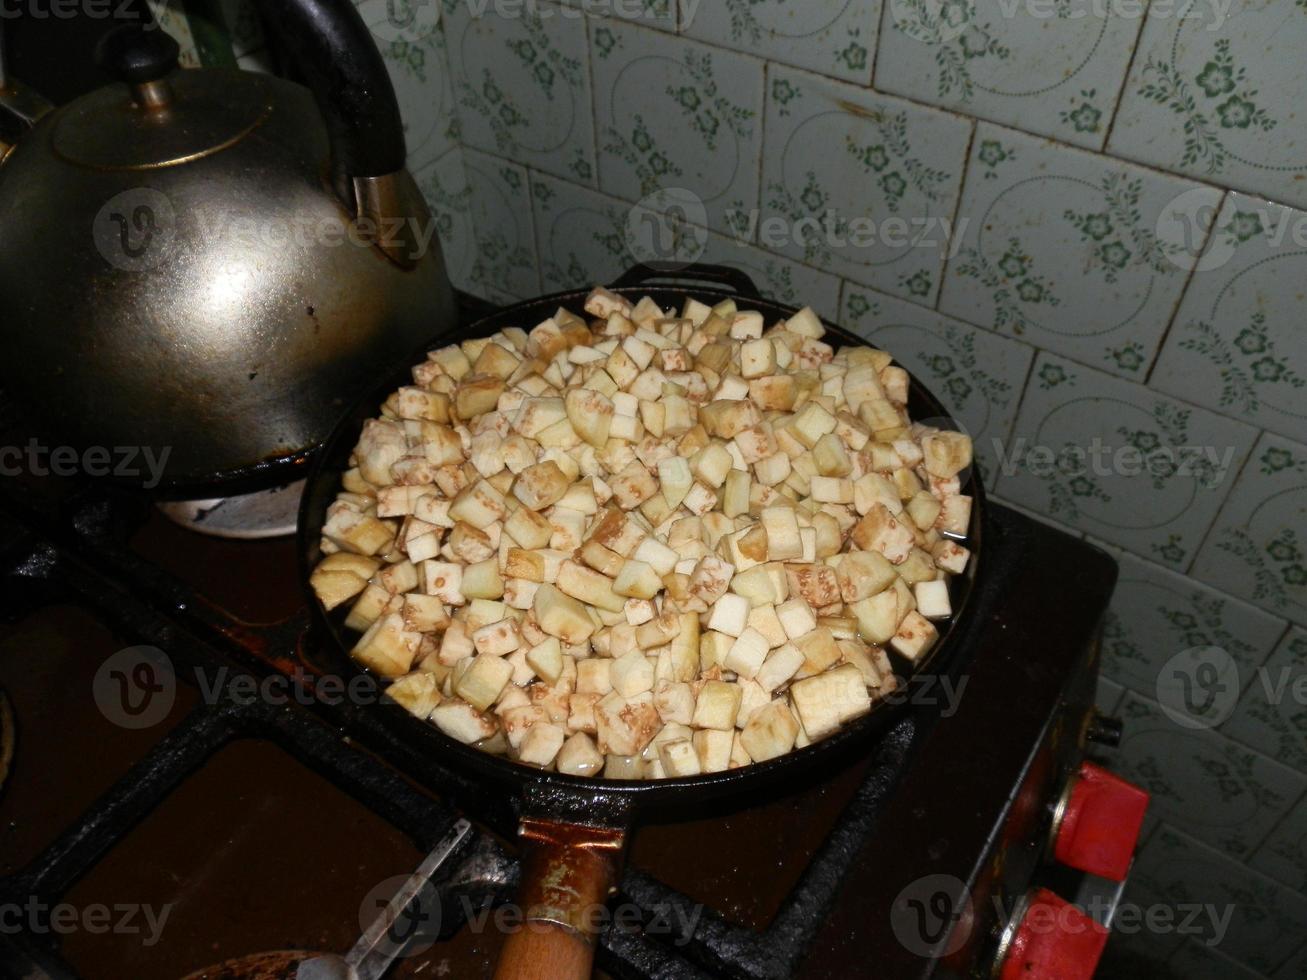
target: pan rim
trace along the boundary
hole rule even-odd
[[[527,791],[647,801],[655,804],[669,798],[682,799],[692,789],[706,797],[744,791],[775,781],[805,766],[817,768],[840,753],[866,743],[904,717],[910,705],[881,700],[866,714],[827,737],[774,759],[716,773],[652,780],[609,779],[602,776],[578,776],[542,770],[462,744],[392,701],[371,706],[396,713],[389,735],[399,738],[399,729],[408,728],[417,739],[435,737],[442,758],[466,772],[484,775],[505,786],[525,787]],[[502,307],[470,323],[440,332],[344,411],[311,462],[300,507],[297,534],[300,579],[314,624],[353,671],[375,677],[353,661],[336,625],[309,585],[321,522],[315,512],[316,488],[322,485],[348,434],[347,454],[357,442],[360,412],[373,405],[366,418],[376,416],[376,407],[402,382],[394,383],[430,350],[465,338],[482,337],[511,325],[514,312],[578,303],[590,292],[590,287],[554,292]],[[973,498],[971,525],[963,541],[972,552],[961,591],[961,600],[923,664],[901,679],[943,674],[956,661],[961,629],[969,624],[985,554],[983,540],[988,498],[974,463],[965,488]],[[712,303],[729,298],[785,317],[798,309],[774,300],[744,295],[731,288],[715,284],[689,283],[682,285],[658,283],[608,287],[622,296],[673,294],[679,299],[712,297]],[[909,376],[910,394],[926,404],[935,418],[959,425],[934,394],[904,367]],[[843,345],[873,346],[870,341],[822,317],[823,327]],[[335,494],[339,487],[341,471],[334,471]]]

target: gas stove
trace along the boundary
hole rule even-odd
[[[185,530],[132,493],[71,478],[23,476],[0,481],[0,574],[5,575],[0,632],[0,720],[10,761],[0,754],[0,974],[95,980],[253,976],[205,966],[272,950],[346,950],[422,857],[463,814],[475,823],[470,839],[433,879],[439,905],[388,976],[489,978],[502,937],[498,916],[516,887],[515,811],[500,795],[385,735],[358,691],[331,695],[306,681],[304,644],[310,643],[293,539],[223,540]],[[1028,976],[1050,949],[1090,970],[1102,947],[1102,929],[1057,904],[1084,892],[1093,869],[1117,876],[1133,849],[1138,797],[1087,761],[1119,733],[1094,711],[1099,625],[1117,573],[1105,553],[994,503],[984,530],[986,563],[961,651],[948,673],[906,687],[912,708],[864,758],[837,772],[816,772],[784,795],[746,809],[676,813],[638,828],[596,961],[603,974],[619,978],[799,978]],[[1034,910],[1050,913],[1055,929],[1033,928]]]

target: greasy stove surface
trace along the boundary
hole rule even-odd
[[[389,769],[302,704],[243,700],[222,687],[257,666],[241,658],[239,640],[258,635],[273,659],[291,656],[303,613],[292,540],[230,544],[175,527],[134,501],[112,505],[94,495],[31,509],[27,493],[0,494],[0,552],[6,577],[0,643],[0,684],[12,702],[19,738],[0,804],[0,899],[7,909],[0,964],[42,962],[51,977],[175,979],[211,963],[275,948],[344,950],[453,819],[449,799],[486,818],[465,878],[442,885],[471,909],[512,895],[511,815],[477,808],[478,790],[456,779],[422,788]],[[838,773],[819,773],[787,796],[732,812],[675,814],[675,820],[637,829],[619,903],[650,919],[684,920],[691,942],[610,929],[598,957],[601,967],[618,977],[779,976],[844,978],[874,972],[889,977],[926,975],[930,965],[896,937],[889,911],[902,887],[926,875],[944,872],[970,882],[1063,698],[1089,703],[1093,690],[1069,690],[1112,584],[1112,565],[1102,554],[998,506],[986,531],[988,568],[975,631],[959,669],[967,684],[953,714],[940,719],[938,692],[861,761]],[[114,652],[143,642],[162,648],[183,681],[201,664],[204,683],[178,683],[170,709],[142,728],[105,705],[102,663]],[[400,962],[391,976],[489,978],[500,938],[491,919],[469,927],[446,910],[445,939]],[[228,616],[254,624],[286,622],[270,630],[234,628]],[[50,908],[68,908],[63,928],[51,928]],[[109,908],[109,930],[88,912]]]
[[[485,912],[512,899],[515,810],[484,787],[381,738],[366,707],[322,708],[299,686],[266,684],[296,670],[305,617],[294,541],[232,542],[204,537],[165,521],[139,496],[31,474],[0,479],[0,731],[12,705],[12,763],[0,744],[0,976],[100,980],[177,980],[210,964],[271,950],[345,950],[460,813],[476,818],[477,834],[438,877],[442,913],[389,977],[491,977],[501,935]],[[865,756],[837,772],[816,772],[784,795],[731,810],[675,813],[637,828],[615,907],[632,916],[602,935],[598,959],[602,975],[634,980],[954,976],[950,964],[933,962],[890,914],[903,888],[934,874],[979,882],[1004,835],[1017,835],[1002,851],[1012,887],[1023,888],[1038,857],[1048,793],[1077,754],[1044,751],[1093,704],[1093,637],[1116,574],[1105,554],[991,503],[984,533],[985,570],[963,649],[948,677],[960,699],[935,688],[915,691],[914,710]],[[131,706],[123,694],[142,658],[161,670],[169,695]],[[17,414],[0,393],[0,445],[25,446],[30,436],[10,424]],[[466,321],[490,310],[463,296]],[[987,927],[974,929],[980,953],[995,940]],[[209,980],[237,980],[234,972],[206,971]],[[251,697],[251,677],[272,695]]]

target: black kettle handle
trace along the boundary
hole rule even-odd
[[[338,179],[376,178],[402,171],[406,164],[406,143],[397,100],[387,69],[371,33],[351,0],[261,0],[266,22],[276,33],[314,95],[329,132],[333,164]]]

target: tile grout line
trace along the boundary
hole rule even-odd
[[[1042,350],[1036,347],[1027,367],[1015,408],[1004,441],[1010,445],[1012,441],[1012,436],[1020,419],[1033,378],[1036,363]],[[1002,466],[998,466],[995,473],[993,492],[998,493],[1002,482],[1008,476],[1003,471]]]
[[[870,60],[865,83],[855,83],[869,89],[873,87],[876,70],[879,62],[880,45],[884,14],[887,7],[887,3],[881,2],[874,17],[870,17],[865,25],[868,29],[869,35],[874,28],[875,38],[875,43],[868,46],[868,55]]]
[[[1143,47],[1142,40],[1151,10],[1151,0],[1146,5],[1140,16],[1140,25],[1133,38],[1131,52],[1114,99],[1112,114],[1105,133],[1101,149],[1097,152],[1108,155],[1108,148],[1122,107],[1125,101],[1126,91],[1134,65]]]
[[[1247,455],[1229,482],[1229,487],[1223,496],[1211,522],[1202,534],[1190,560],[1182,570],[1187,576],[1193,568],[1215,530],[1228,504],[1235,488],[1239,483],[1248,467],[1253,462],[1255,450],[1266,434],[1264,430],[1258,429],[1249,447]],[[1284,618],[1292,623],[1296,622],[1285,615]]]
[[[1282,816],[1250,849],[1250,858],[1262,849],[1274,834],[1285,821],[1307,803],[1307,787],[1303,788],[1293,803],[1287,806]],[[1252,867],[1250,863],[1245,865],[1249,869],[1297,893],[1299,890],[1289,885],[1273,875]],[[1295,773],[1300,771],[1294,768]]]
[[[1307,898],[1303,891],[1280,880],[1227,853],[1216,846],[1195,836],[1184,827],[1166,819],[1159,818],[1155,826],[1147,836],[1146,843],[1139,848],[1139,854],[1156,839],[1160,836],[1164,829],[1183,838],[1183,842],[1203,850],[1210,851],[1219,858],[1234,865],[1241,870],[1293,895]],[[1222,956],[1252,972],[1264,976],[1268,974],[1249,966],[1230,953],[1221,952]],[[1307,945],[1293,946],[1286,959],[1277,965],[1275,969],[1279,969]],[[1219,952],[1219,947],[1212,947]],[[1182,947],[1177,948],[1177,954]]]
[[[589,81],[590,97],[591,146],[594,163],[593,182],[596,190],[600,187],[599,119],[597,112],[597,91],[595,80],[594,47],[592,32],[593,28],[592,18],[584,16],[587,76]]]
[[[759,122],[759,145],[760,151],[758,155],[756,186],[757,195],[753,204],[758,220],[754,222],[754,228],[749,240],[743,244],[751,245],[768,252],[761,244],[760,231],[765,189],[764,178],[768,131],[767,120],[772,102],[772,74],[774,63],[766,58],[763,62],[763,92],[762,107]]]
[[[1180,309],[1199,272],[1198,266],[1209,247],[1217,230],[1216,219],[1223,211],[1230,194],[1228,189],[1220,188],[1221,195],[1216,205],[1211,225],[1207,230],[1201,244],[1196,249],[1193,267],[1188,270],[1183,284],[1177,296],[1171,313],[1160,337],[1153,357],[1144,376],[1142,383],[1151,388],[1151,381],[1162,356],[1167,340],[1174,329],[1179,316]]]
[[[877,91],[876,86],[877,74],[881,66],[880,49],[887,36],[886,21],[892,19],[891,4],[892,0],[888,2],[882,2],[880,10],[880,21],[878,25],[876,45],[873,54],[872,70],[866,87],[870,90]]]
[[[962,186],[968,161],[968,157],[976,129],[977,120],[962,113],[909,99],[841,78],[827,75],[817,71],[764,58],[765,78],[770,82],[773,69],[777,68],[803,76],[810,76],[814,81],[838,87],[843,86],[876,99],[902,102],[910,108],[932,115],[953,119],[968,124],[967,145],[961,158],[962,172],[959,178],[959,189],[952,216],[955,220],[961,205]],[[753,244],[766,252],[818,272],[849,280],[861,286],[860,282],[848,274],[818,267],[809,261],[766,249],[760,242]],[[938,291],[934,303],[929,305],[920,302],[912,296],[901,296],[877,287],[876,292],[901,300],[930,311],[936,311],[939,298]],[[761,211],[763,160],[759,160],[759,207]],[[764,109],[770,102],[771,94],[769,89],[765,94]]]
[[[953,246],[954,237],[962,238],[957,227],[972,167],[972,156],[978,134],[979,124],[974,118],[963,116],[969,120],[970,126],[967,143],[962,159],[957,196],[951,217],[949,240],[940,267],[940,277],[934,303],[931,308],[942,313],[940,306],[949,269],[952,265],[953,258],[957,253]],[[962,242],[958,240],[959,250]]]
[[[1255,613],[1277,621],[1281,624],[1275,639],[1269,646],[1268,652],[1258,666],[1264,666],[1284,642],[1295,627],[1294,622],[1279,614],[1268,611],[1213,584],[1194,578],[1186,573],[1161,564],[1150,558],[1136,554],[1128,549],[1105,541],[1108,547],[1116,550],[1151,569],[1180,577],[1213,593],[1225,603],[1236,603]],[[1241,687],[1240,692],[1241,697],[1246,693],[1247,687]],[[1300,770],[1307,776],[1307,766]]]
[[[541,174],[533,168],[526,167],[532,211],[533,241],[537,255],[537,275],[542,293],[546,292],[545,277],[543,266],[543,229],[536,219],[536,199],[535,182]],[[540,201],[540,206],[544,207],[544,202]]]
[[[1295,946],[1285,959],[1277,964],[1274,973],[1277,973],[1286,966],[1290,964],[1297,956],[1307,950],[1307,939],[1302,944]]]
[[[538,290],[541,294],[545,291],[540,250],[540,237],[537,230],[535,192],[533,172],[530,168],[523,166],[525,177],[527,197],[528,220],[530,232],[531,243],[535,252],[535,267],[534,271]]]
[[[1251,746],[1224,732],[1218,726],[1186,729],[1185,730],[1200,737],[1205,736],[1216,738],[1225,743],[1252,754],[1260,759],[1303,779],[1307,780],[1307,773],[1295,766],[1282,761],[1263,749]],[[1141,692],[1122,684],[1127,694],[1146,701],[1151,707],[1156,707],[1160,715],[1171,725],[1176,726],[1166,714],[1157,697]],[[1307,781],[1295,796],[1288,797],[1295,802],[1286,805],[1285,810],[1286,815],[1297,810],[1300,804],[1307,803]],[[1219,845],[1206,844],[1213,849],[1220,851]],[[1238,859],[1225,855],[1233,860]]]
[[[1252,851],[1254,857],[1296,814],[1301,809],[1307,810],[1307,790],[1305,790],[1292,806],[1288,807],[1284,813],[1275,822],[1271,829]],[[1262,874],[1292,890],[1307,895],[1307,891],[1295,885],[1292,885],[1271,873],[1262,871]],[[1303,873],[1307,876],[1307,872]]]

